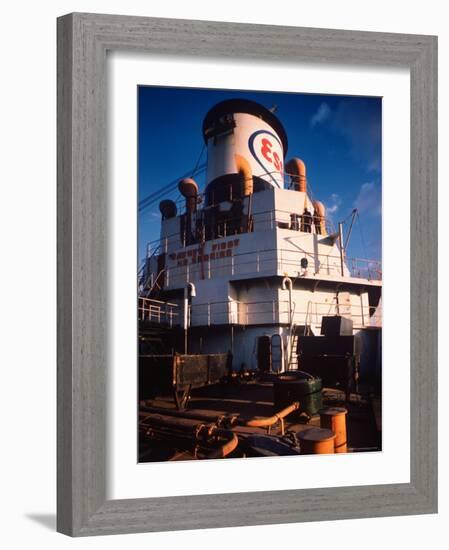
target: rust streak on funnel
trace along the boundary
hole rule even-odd
[[[289,160],[285,166],[286,173],[290,175],[295,186],[295,190],[306,193],[307,191],[306,169],[305,164],[301,159],[295,157]]]
[[[195,181],[191,178],[184,178],[179,182],[178,187],[180,193],[185,197],[186,201],[186,211],[191,213],[196,211],[197,206],[198,202],[198,186]]]
[[[242,178],[242,196],[252,195],[253,191],[253,177],[251,168],[249,162],[242,156],[238,154],[234,155],[237,171]]]

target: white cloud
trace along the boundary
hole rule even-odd
[[[328,104],[326,103],[321,103],[318,108],[314,115],[311,117],[310,121],[310,125],[312,128],[319,124],[323,123],[329,118],[331,114],[331,110]]]
[[[339,195],[335,193],[334,193],[330,195],[330,200],[326,209],[327,214],[333,214],[337,212],[342,202],[342,201]]]
[[[374,182],[366,182],[361,185],[358,196],[354,202],[354,207],[358,209],[360,213],[364,212],[369,213],[373,215],[380,215],[381,211],[381,194],[380,187]]]

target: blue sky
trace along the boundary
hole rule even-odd
[[[347,218],[355,206],[360,210],[360,224],[355,223],[347,256],[381,260],[381,98],[273,92],[263,92],[186,88],[138,87],[139,102],[138,123],[138,188],[140,201],[161,187],[180,177],[195,167],[202,151],[201,163],[206,160],[206,153],[203,149],[202,122],[207,111],[217,102],[232,98],[247,98],[258,102],[268,108],[277,105],[276,115],[284,125],[289,142],[286,159],[297,156],[306,162],[308,183],[314,198],[323,202],[334,224]],[[159,238],[159,216],[158,201],[139,213],[139,259],[145,255],[146,243]],[[205,173],[195,178],[201,190],[205,187]],[[162,197],[176,199],[179,194],[175,191]]]

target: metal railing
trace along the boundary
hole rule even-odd
[[[244,302],[238,301],[226,301],[208,302],[190,305],[190,319],[192,326],[208,326],[224,324],[234,324],[244,326],[262,324],[289,324],[290,320],[292,325],[320,327],[323,316],[343,315],[352,319],[356,329],[368,327],[380,327],[382,322],[380,309],[372,306],[359,304],[339,304],[335,302],[308,302],[305,310],[298,309],[296,302],[292,302],[292,311],[289,312],[289,301],[272,299],[263,301]]]
[[[177,304],[166,302],[144,297],[138,297],[138,317],[139,321],[147,321],[171,327],[178,324],[179,316],[179,312],[177,311],[179,307]]]
[[[351,318],[354,323],[354,328],[375,327],[380,327],[382,323],[380,308],[359,304],[340,304],[335,301],[329,302],[320,302],[308,301],[305,311],[298,309],[296,302],[292,301],[292,312],[289,311],[289,301],[272,299],[268,300],[247,302],[237,301],[211,301],[203,303],[195,303],[190,306],[189,317],[191,326],[207,326],[229,324],[245,326],[263,324],[290,324],[308,327],[312,326],[319,327],[323,316],[342,315]],[[138,317],[140,321],[147,321],[171,327],[180,325],[182,317],[179,313],[180,307],[176,304],[139,296]]]
[[[353,324],[354,328],[376,327],[382,327],[382,315],[379,307],[366,305],[338,303],[336,301],[328,302],[317,302],[309,301],[307,307],[305,318],[303,323],[294,323],[306,326],[305,327],[314,325],[316,326],[320,325],[323,316],[329,316],[340,315],[345,316],[353,320]]]
[[[341,265],[340,256],[335,255],[315,254],[308,253],[301,250],[275,249],[257,251],[234,254],[228,257],[211,259],[209,254],[206,259],[184,265],[167,267],[165,271],[165,283],[166,287],[181,285],[194,280],[250,275],[273,275],[286,272],[294,276],[316,276],[320,275],[341,277]],[[382,277],[381,262],[359,258],[345,258],[344,276],[366,279],[372,281],[380,281]],[[301,268],[301,261],[305,257],[308,261],[307,268]]]
[[[302,216],[298,212],[276,209],[250,213],[254,228],[257,224],[266,229],[284,228],[291,229],[296,232],[309,234],[317,233],[316,228],[314,223],[311,224],[310,231],[302,231],[303,227],[299,221],[291,218],[294,216]],[[147,248],[152,251],[159,250],[167,253],[170,243],[176,240],[180,246],[183,246],[183,235],[178,231],[147,243]],[[246,231],[235,232],[235,223],[241,219],[241,216],[234,218],[229,218],[222,220],[218,223],[221,231],[214,237],[217,239],[235,235],[248,232]],[[334,232],[333,221],[325,217],[325,222],[328,236]],[[326,236],[318,234],[323,238]]]

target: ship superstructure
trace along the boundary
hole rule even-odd
[[[348,258],[341,224],[334,228],[327,219],[324,205],[311,196],[307,184],[306,165],[296,156],[285,162],[288,146],[287,136],[281,123],[274,113],[255,102],[241,99],[221,102],[208,111],[203,124],[203,133],[207,156],[206,186],[202,194],[193,178],[186,178],[179,182],[182,204],[167,199],[160,202],[161,230],[159,242],[152,245],[139,276],[139,320],[158,322],[183,330],[182,353],[198,354],[231,353],[233,371],[258,369],[264,371],[282,372],[298,368],[297,347],[301,336],[320,335],[323,317],[338,315],[352,320],[353,329],[365,342],[365,350],[380,345],[381,309],[381,271],[379,262]]]

